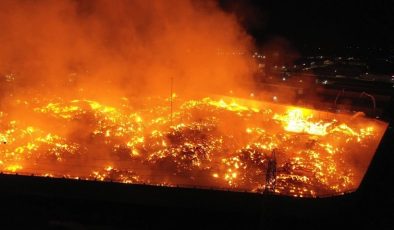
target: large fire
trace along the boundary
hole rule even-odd
[[[0,6],[0,41],[0,141],[0,172],[28,175],[171,186],[190,186],[253,192],[265,192],[295,196],[320,196],[338,194],[355,190],[359,185],[386,127],[384,123],[361,116],[342,115],[231,97],[218,96],[205,97],[213,93],[224,95],[231,89],[231,96],[255,92],[254,98],[265,98],[255,83],[256,72],[263,64],[251,55],[255,50],[253,39],[241,25],[235,14],[223,10],[219,1],[168,0],[164,1],[131,0],[59,1],[43,0],[39,1],[1,0]],[[275,48],[270,56],[267,51],[266,63],[286,57]],[[292,93],[282,89],[279,96],[292,97]],[[183,96],[169,95],[171,90]]]
[[[83,99],[66,101],[65,99],[49,100],[33,98],[28,100],[15,100],[12,106],[27,114],[26,118],[3,111],[0,115],[0,138],[3,143],[0,152],[0,168],[2,172],[66,178],[171,186],[191,186],[254,192],[261,192],[269,188],[272,193],[295,196],[323,196],[343,193],[357,189],[386,127],[384,123],[358,116],[341,115],[301,108],[227,97],[218,98],[182,99],[174,95],[170,98],[149,98],[141,99],[121,98],[117,106],[105,105],[97,101]],[[269,162],[273,160],[273,154],[275,158],[274,178],[267,178],[271,167]],[[268,179],[273,179],[275,184],[267,184]]]

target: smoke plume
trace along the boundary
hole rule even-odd
[[[253,69],[248,53],[252,46],[252,40],[241,27],[234,16],[221,10],[216,1],[171,0],[161,1],[157,0],[149,1],[142,0],[124,1],[120,0],[108,1],[104,0],[90,1],[63,0],[59,1],[51,0],[32,1],[18,0],[2,0],[0,4],[0,42],[2,46],[0,53],[0,71],[3,83],[12,82],[12,89],[3,85],[3,94],[19,95],[37,92],[58,95],[76,95],[93,98],[104,98],[133,95],[150,95],[168,92],[171,78],[177,91],[182,92],[208,91],[218,93],[222,90],[232,89],[248,84]]]

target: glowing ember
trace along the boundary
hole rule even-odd
[[[128,100],[123,100],[121,106],[108,106],[92,100],[52,101],[17,101],[16,106],[24,107],[30,118],[15,117],[5,111],[1,115],[0,139],[4,142],[0,152],[0,167],[3,172],[94,180],[174,186],[199,186],[255,192],[265,191],[268,180],[275,184],[269,186],[273,193],[296,196],[318,196],[336,194],[356,190],[362,178],[386,126],[378,121],[314,111],[302,108],[293,108],[231,98],[215,100],[208,98],[182,101],[178,96],[172,98],[178,105],[171,116],[168,99],[149,98],[137,107]],[[275,168],[272,169],[273,153],[275,152]],[[50,121],[51,126],[42,121]],[[270,170],[275,170],[271,176]]]

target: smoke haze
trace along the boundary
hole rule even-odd
[[[96,1],[50,0],[33,1],[17,0],[2,0],[0,4],[0,42],[2,46],[0,53],[0,73],[5,76],[13,74],[3,81],[12,81],[13,89],[2,87],[4,91],[16,94],[39,91],[41,95],[45,92],[51,94],[78,95],[91,98],[110,97],[129,95],[148,95],[168,92],[171,77],[173,77],[177,91],[184,92],[203,91],[218,92],[248,85],[252,70],[251,61],[247,53],[252,47],[252,40],[242,29],[233,15],[226,13],[219,8],[216,1],[169,0],[163,1],[147,1],[143,0],[123,1],[119,0],[109,1],[100,0]]]

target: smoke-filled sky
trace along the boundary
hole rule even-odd
[[[14,94],[36,91],[58,94],[76,92],[95,97],[99,94],[124,95],[154,94],[168,91],[171,77],[174,77],[174,86],[177,91],[192,92],[204,91],[217,92],[247,84],[253,70],[249,55],[243,55],[238,52],[249,52],[253,45],[252,39],[239,24],[235,16],[220,9],[217,1],[168,0],[164,1],[156,0],[151,1],[139,0],[126,1],[118,0],[77,0],[44,0],[36,1],[14,0],[1,0],[0,5],[0,42],[2,46],[0,50],[0,73],[5,76],[13,72],[13,76],[1,81],[12,82]]]

